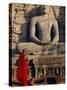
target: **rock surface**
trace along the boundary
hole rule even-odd
[[[16,49],[17,42],[18,44],[20,41],[25,42],[23,41],[28,41],[29,39],[29,35],[28,37],[29,31],[30,27],[29,29],[29,24],[31,17],[36,16],[37,15],[39,11],[38,11],[39,9],[41,13],[42,9],[41,10],[40,5],[34,5],[28,4],[30,5],[26,4],[11,4],[10,9],[10,17],[9,15],[10,19],[10,23],[11,21],[10,26],[10,31],[11,31],[13,32],[9,34],[12,34],[12,47],[10,48],[15,49]],[[49,10],[47,8],[46,11],[48,10],[50,13],[51,15],[55,14],[56,11],[57,17],[59,12],[58,22],[59,20],[59,25],[60,37],[60,41],[64,41],[64,37],[65,29],[64,30],[65,18],[64,20],[65,16],[64,18],[65,14],[65,8],[63,7],[55,6],[50,6],[50,8]],[[52,11],[51,13],[51,9],[53,9],[51,7],[55,7],[54,8],[54,12]],[[49,7],[49,6],[44,5],[44,6]],[[62,21],[62,26],[61,24]],[[11,35],[10,36],[11,38]]]

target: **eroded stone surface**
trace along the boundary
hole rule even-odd
[[[64,69],[65,63],[65,54],[64,56],[65,52],[65,47],[64,43],[56,44],[56,46],[44,45],[45,46],[41,45],[38,45],[34,43],[29,42],[30,40],[29,34],[30,30],[30,26],[31,20],[32,18],[37,16],[37,18],[39,13],[39,17],[40,16],[42,9],[39,7],[44,7],[40,5],[21,4],[15,3],[17,4],[12,4],[12,8],[10,8],[10,23],[9,21],[10,25],[9,27],[10,31],[9,30],[10,34],[10,41],[12,38],[12,42],[10,42],[10,49],[16,49],[14,50],[18,49],[19,52],[23,50],[22,49],[26,48],[27,52],[28,61],[29,63],[29,60],[33,59],[33,64],[34,62],[36,74],[35,77],[37,77],[37,73],[39,76],[38,70],[40,65],[41,65],[40,70],[42,67],[44,71],[45,71],[44,73],[45,77],[44,75],[43,77],[45,82],[43,83],[46,84],[46,79],[47,77],[51,77],[54,76],[57,81],[57,83],[64,83],[65,79],[65,75],[64,75],[65,73],[63,69]],[[42,18],[42,19],[45,18],[45,19],[47,22],[49,18],[50,20],[50,24],[54,19],[54,18],[58,20],[59,32],[60,40],[58,41],[64,41],[65,25],[65,9],[64,7],[52,6],[48,6],[44,5],[46,9],[45,12],[49,12],[48,18],[47,18],[43,17]],[[18,82],[16,78],[16,71],[17,65],[16,65],[19,55],[20,54],[16,54],[18,52],[14,51],[16,52],[12,52],[15,54],[10,58],[12,58],[12,61],[10,61],[12,66],[9,67],[12,67],[12,72],[11,70],[12,76],[12,81],[17,82]],[[59,70],[60,68],[60,74],[56,75],[57,70]],[[50,75],[52,74],[49,69],[50,69],[52,68],[53,75]],[[32,77],[28,76],[29,79]],[[48,74],[45,75],[45,72]],[[17,86],[15,85],[13,84],[13,86]],[[44,67],[45,65],[46,67],[46,68]],[[59,17],[58,15],[59,12]],[[30,76],[30,71],[29,74]],[[47,26],[46,24],[45,26]]]
[[[10,21],[12,21],[12,26],[10,26],[10,32],[12,30],[14,31],[10,34],[13,34],[13,37],[16,37],[14,38],[13,39],[12,42],[13,40],[12,44],[13,42],[12,47],[14,47],[14,49],[15,49],[18,42],[23,41],[21,42],[28,41],[28,35],[27,35],[30,28],[27,26],[29,26],[28,22],[31,20],[27,20],[30,18],[34,16],[34,18],[37,14],[37,8],[39,10],[40,5],[34,5],[20,4],[12,4],[12,9],[10,8],[11,9],[10,12]],[[63,37],[64,29],[64,12],[65,14],[64,9],[63,7],[60,7],[61,13],[58,8],[60,8],[56,6],[54,7],[50,6],[50,10],[46,9],[46,11],[49,11],[51,16],[53,17],[55,13],[55,11],[54,13],[55,10],[58,17],[58,12],[60,12],[60,15],[58,19],[59,23],[60,23],[59,26],[60,30],[59,28],[60,32],[60,37],[63,38],[65,37]],[[52,11],[52,8],[54,8],[54,11]],[[18,36],[18,39],[15,39],[17,38]],[[61,24],[62,21],[62,26]]]
[[[64,54],[65,52],[65,44],[63,43],[58,43],[54,46],[50,45],[52,46],[48,45],[45,45],[41,46],[43,45],[38,45],[34,43],[30,43],[26,42],[28,43],[19,43],[17,46],[17,47],[20,53],[24,48],[27,50],[28,54],[32,54],[31,53],[34,55],[35,54],[62,54],[60,53]]]

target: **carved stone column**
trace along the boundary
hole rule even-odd
[[[63,69],[61,65],[60,70],[60,76],[64,75],[63,74]]]
[[[55,68],[53,66],[52,71],[52,72],[53,77],[55,73],[53,72],[55,72]]]
[[[16,67],[14,67],[14,81],[16,81]]]
[[[44,83],[46,83],[46,65],[42,65],[42,67],[44,70]]]
[[[40,65],[35,65],[35,77],[37,80],[38,72],[38,66]]]

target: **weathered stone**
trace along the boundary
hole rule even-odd
[[[16,28],[16,24],[14,24],[14,28],[13,31],[18,34],[22,33],[21,32],[21,25],[17,25],[17,26]]]
[[[60,21],[59,27],[60,33],[59,31],[60,35],[60,38],[64,38],[63,35],[60,34],[64,34],[61,32],[64,32],[63,28],[64,30],[63,26],[64,28],[64,23],[63,24],[64,21],[64,17],[65,9],[64,11],[65,8],[64,7],[60,7],[60,11],[59,12],[59,8],[58,10],[59,6],[51,6],[43,5],[39,5],[33,4],[35,5],[30,4],[32,5],[28,4],[22,4],[18,3],[20,4],[16,3],[18,4],[12,4],[12,11],[10,15],[12,18],[12,29],[15,33],[13,34],[21,34],[21,35],[17,37],[20,37],[20,41],[24,42],[22,41],[28,41],[27,34],[27,32],[30,32],[26,30],[29,29],[27,30],[31,29],[27,27],[31,24],[27,25],[27,26],[23,23],[27,23],[28,24],[28,18],[26,16],[29,14],[27,13],[31,13],[31,17],[34,16],[34,17],[37,16],[36,12],[37,14],[37,10],[36,9],[43,6],[47,8],[44,10],[49,11],[48,18],[49,16],[52,20],[53,16],[55,19],[55,15],[56,13],[58,17],[58,13],[60,12],[60,16],[59,14],[58,20]],[[61,21],[62,23],[63,25],[61,25]],[[31,22],[30,19],[29,21]],[[49,6],[49,10],[48,8]],[[24,31],[25,29],[25,33]],[[25,25],[22,25],[23,24]]]
[[[25,21],[25,18],[21,18],[19,17],[15,19],[15,23],[20,24],[25,23],[26,19]]]
[[[32,27],[34,31],[35,30],[34,27],[36,25],[31,25],[33,24],[36,19],[37,16],[38,20],[39,25],[38,23],[39,26],[35,27],[36,29],[38,28],[43,31],[39,33],[41,34],[41,33],[43,34],[42,39],[42,40],[40,38],[38,35],[38,31],[35,36],[39,37],[37,38],[44,41],[46,41],[47,43],[48,39],[48,35],[50,40],[51,38],[51,34],[50,36],[46,33],[46,34],[44,33],[51,29],[51,23],[52,25],[54,24],[53,21],[57,19],[58,21],[59,31],[60,41],[64,41],[62,40],[65,36],[64,35],[65,30],[64,26],[65,28],[65,8],[60,6],[61,7],[57,6],[53,6],[41,5],[24,4],[16,3],[17,4],[12,4],[12,8],[9,9],[11,9],[10,12],[10,37],[11,43],[10,41],[11,47],[8,48],[16,50],[15,51],[15,52],[13,51],[12,62],[11,61],[12,69],[12,81],[17,82],[18,82],[16,78],[16,70],[17,66],[16,63],[18,59],[19,55],[20,54],[16,54],[18,50],[21,51],[25,48],[27,51],[28,63],[29,61],[29,60],[33,59],[33,61],[35,68],[36,73],[35,75],[35,79],[40,80],[40,78],[41,76],[44,80],[44,84],[47,84],[46,80],[47,78],[52,76],[53,77],[58,77],[54,79],[58,80],[57,81],[57,83],[61,83],[64,82],[64,71],[60,70],[60,75],[58,72],[58,68],[63,69],[61,68],[65,66],[65,46],[63,42],[63,44],[61,43],[57,43],[55,44],[57,45],[53,46],[49,43],[48,45],[42,45],[40,42],[40,45],[36,44],[35,42],[31,42],[30,37],[30,27]],[[39,77],[38,73],[38,69],[42,69],[45,71],[40,73],[39,72],[40,76],[38,79],[38,75]],[[44,17],[42,13],[43,9],[43,7],[46,15]],[[55,71],[56,70],[57,75],[59,76],[56,76]],[[31,77],[31,76],[28,76],[29,80]],[[55,26],[54,28],[56,29],[57,27],[55,23],[56,28]],[[35,18],[35,19],[33,22],[33,18]],[[30,75],[30,71],[29,71],[29,75]],[[48,70],[51,69],[52,71]],[[44,31],[42,30],[43,28],[44,30]],[[55,42],[57,41],[55,40],[54,40]],[[38,66],[42,65],[41,66],[41,67]],[[41,21],[40,19],[41,16]],[[43,75],[44,72],[44,77]],[[43,36],[45,35],[45,37]],[[52,73],[53,71],[53,75]],[[47,67],[44,67],[45,66]],[[28,69],[29,70],[29,67]]]
[[[60,64],[61,65],[65,63],[64,57],[66,56],[64,54],[60,54],[58,55],[27,55],[28,59],[28,61],[32,59],[33,59],[33,63],[36,65],[42,64],[43,65],[55,65],[53,66],[58,65]],[[17,59],[18,59],[18,56],[16,56],[12,58],[12,63],[15,64]]]
[[[47,5],[48,11],[49,12],[46,11],[43,15],[35,17],[31,20],[31,24],[30,33],[30,37],[32,41],[38,44],[49,44],[50,40],[51,42],[51,44],[56,44],[58,42],[59,38],[59,32],[58,27],[58,23],[56,19],[54,14],[53,7],[48,7]],[[55,34],[53,38],[51,36],[50,33],[51,33],[51,29],[54,29],[53,30],[53,31]],[[36,26],[37,24],[37,29],[39,33],[38,37],[37,35],[36,37]],[[51,41],[51,37],[52,39]],[[52,28],[52,27],[53,27],[54,28]]]
[[[14,42],[11,43],[12,46],[9,48],[14,49],[16,48],[16,43]]]
[[[22,42],[24,43],[19,43],[18,42],[17,47],[20,52],[25,48],[28,52],[28,54],[33,53],[33,55],[39,55],[46,54],[44,55],[49,54],[53,54],[51,55],[55,54],[53,55],[60,54],[64,54],[65,52],[65,48],[64,43],[57,43],[56,46],[44,45],[45,46],[41,45],[38,45],[34,43],[29,43],[31,42],[27,43],[29,42],[26,43]],[[59,46],[59,47],[58,48],[58,46]]]
[[[17,43],[19,39],[18,36],[18,35],[13,33],[12,37],[12,41],[16,43]]]

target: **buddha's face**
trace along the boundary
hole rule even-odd
[[[48,14],[49,12],[49,6],[42,6],[43,12],[44,14]]]

